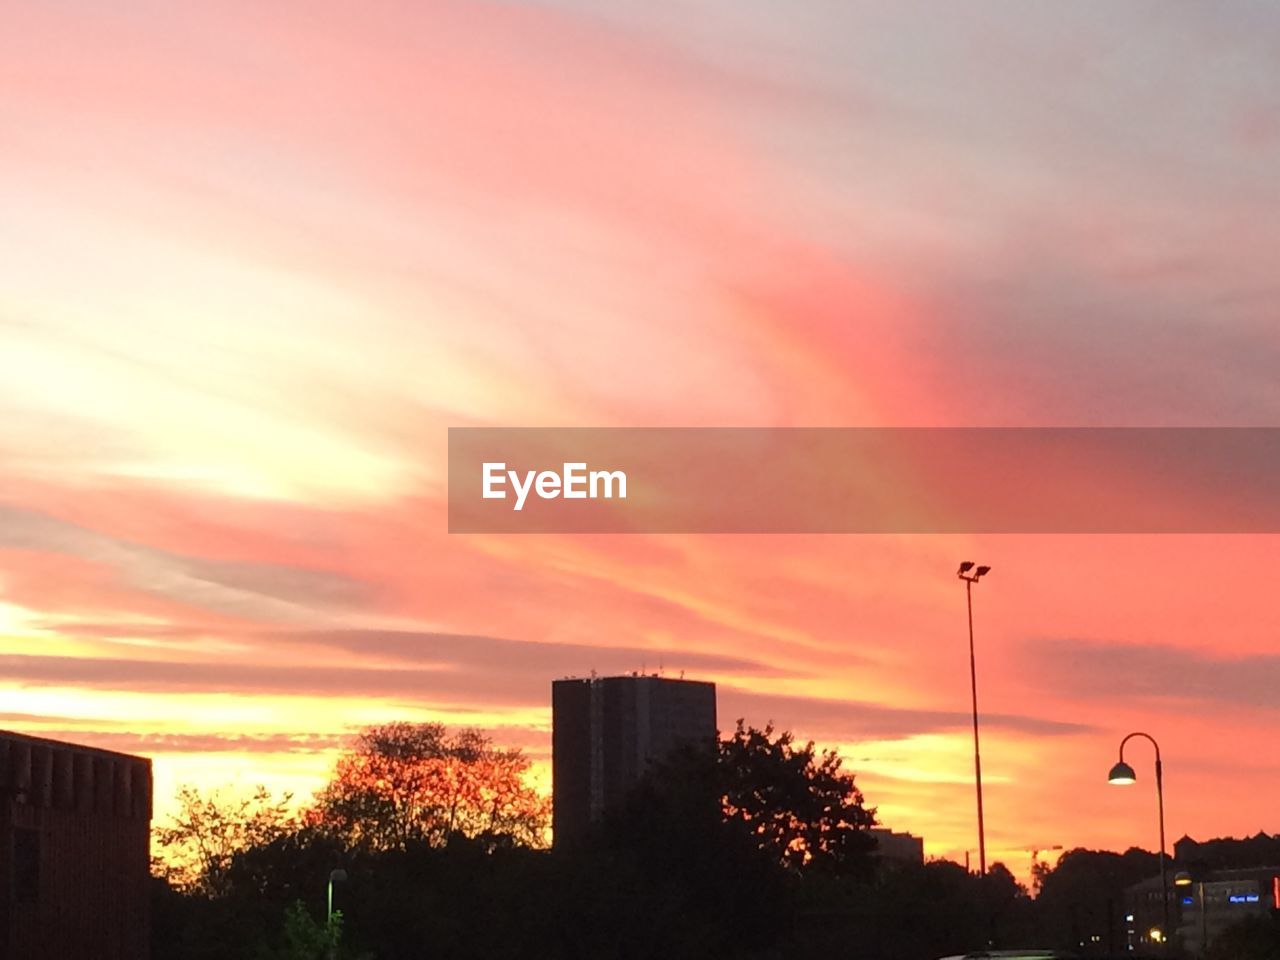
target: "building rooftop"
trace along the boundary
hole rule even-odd
[[[36,736],[9,730],[0,729],[0,741],[22,741],[33,745],[39,745],[80,752],[96,755],[106,758],[130,760],[151,763],[150,758],[138,755],[125,753],[73,742]]]

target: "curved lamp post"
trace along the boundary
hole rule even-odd
[[[966,593],[968,613],[968,623],[974,743],[975,781],[977,801],[977,813],[979,844],[980,875],[985,875],[986,871],[984,818],[979,741],[979,732],[976,684],[976,664],[974,648],[972,597],[971,589],[973,584],[990,571],[991,567],[983,565],[977,566],[971,561],[964,561],[959,565],[958,577],[966,582]]]
[[[1159,816],[1159,826],[1160,848],[1159,856],[1161,893],[1163,913],[1162,941],[1167,942],[1170,933],[1169,924],[1169,894],[1166,877],[1165,833],[1162,776],[1162,763],[1159,745],[1152,736],[1144,732],[1138,731],[1129,734],[1122,739],[1119,750],[1119,761],[1112,767],[1108,777],[1108,783],[1119,785],[1132,785],[1137,779],[1134,769],[1124,761],[1124,748],[1128,741],[1135,737],[1142,737],[1150,741],[1155,750],[1155,776]]]

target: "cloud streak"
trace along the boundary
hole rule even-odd
[[[1076,699],[1094,701],[1126,701],[1138,699],[1168,706],[1193,705],[1199,708],[1280,710],[1275,690],[1280,689],[1280,653],[1229,656],[1165,644],[1132,644],[1050,638],[1028,644],[1028,652],[1056,688]]]
[[[853,700],[846,701],[807,697],[788,697],[743,692],[731,688],[721,691],[720,725],[728,731],[739,716],[756,726],[776,720],[783,728],[797,730],[801,736],[837,738],[840,742],[893,739],[947,731],[962,731],[972,723],[971,714],[963,711],[931,710],[900,708],[877,703]],[[1090,724],[1047,717],[987,712],[982,715],[983,725],[1000,730],[1035,737],[1068,736],[1095,732],[1097,728]]]

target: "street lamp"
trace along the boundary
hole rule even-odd
[[[985,565],[976,567],[972,561],[964,561],[959,566],[958,577],[966,583],[966,597],[967,601],[974,741],[975,783],[976,790],[979,845],[980,875],[985,875],[986,869],[985,846],[985,836],[982,789],[976,680],[976,662],[974,648],[972,601],[972,585],[989,572],[991,568]]]
[[[1121,741],[1119,751],[1119,760],[1111,769],[1108,776],[1108,782],[1116,785],[1132,785],[1137,779],[1134,769],[1124,761],[1124,748],[1128,741],[1135,737],[1142,737],[1150,741],[1155,750],[1155,775],[1159,817],[1160,852],[1159,857],[1162,904],[1163,910],[1163,935],[1167,939],[1169,931],[1169,894],[1166,877],[1165,831],[1162,776],[1162,763],[1159,745],[1151,735],[1138,731],[1126,735]]]
[[[333,902],[334,896],[334,887],[335,883],[339,883],[346,882],[348,878],[346,870],[339,868],[331,871],[328,882],[327,915],[327,920],[331,922],[334,914]]]
[[[344,869],[338,868],[331,870],[328,880],[327,913],[325,937],[329,940],[328,955],[331,960],[337,957],[339,947],[339,943],[335,934],[333,901],[334,897],[334,887],[336,883],[343,883],[347,881],[348,875]]]

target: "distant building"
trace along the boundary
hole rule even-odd
[[[608,807],[619,801],[640,778],[651,760],[666,756],[682,742],[712,741],[717,733],[714,683],[669,679],[657,676],[632,675],[627,676],[557,680],[552,683],[553,723],[553,829],[555,846],[571,845],[582,840]]]
[[[1151,935],[1153,931],[1158,931],[1162,936],[1169,937],[1175,934],[1180,922],[1179,913],[1180,888],[1175,887],[1173,881],[1173,869],[1171,865],[1167,875],[1167,885],[1162,889],[1161,878],[1157,875],[1125,888],[1123,897],[1126,945],[1127,950],[1143,953],[1156,949],[1161,941]],[[1168,899],[1170,924],[1174,928],[1173,932],[1164,930],[1164,906],[1162,902]]]
[[[1203,883],[1198,878],[1190,885],[1176,887],[1180,905],[1180,920],[1178,931],[1183,948],[1195,954],[1201,954],[1225,929],[1251,915],[1266,916],[1274,909],[1280,910],[1280,866],[1246,869],[1215,870],[1202,875]]]
[[[874,827],[868,832],[877,842],[877,853],[880,858],[891,861],[919,864],[924,862],[923,839],[908,833],[899,833],[887,828]]]
[[[147,759],[8,732],[0,731],[0,960],[143,960],[149,955],[149,841],[152,795],[151,765]]]
[[[1172,933],[1183,949],[1195,954],[1201,953],[1228,927],[1251,915],[1267,915],[1273,910],[1280,910],[1280,866],[1257,865],[1249,867],[1215,868],[1205,859],[1187,860],[1194,855],[1226,856],[1230,859],[1252,841],[1215,840],[1211,849],[1185,838],[1175,845],[1176,856],[1168,871],[1168,888]],[[1150,942],[1149,930],[1161,926],[1160,879],[1157,875],[1125,889],[1125,916],[1129,950],[1143,948]],[[1175,879],[1180,873],[1190,876],[1192,883],[1177,886]]]
[[[1189,875],[1193,883],[1176,888],[1181,920],[1178,931],[1185,949],[1199,953],[1227,927],[1252,914],[1265,915],[1274,909],[1280,911],[1280,836],[1260,832],[1254,836],[1237,839],[1228,837],[1199,841],[1185,835],[1174,843],[1174,870]]]

